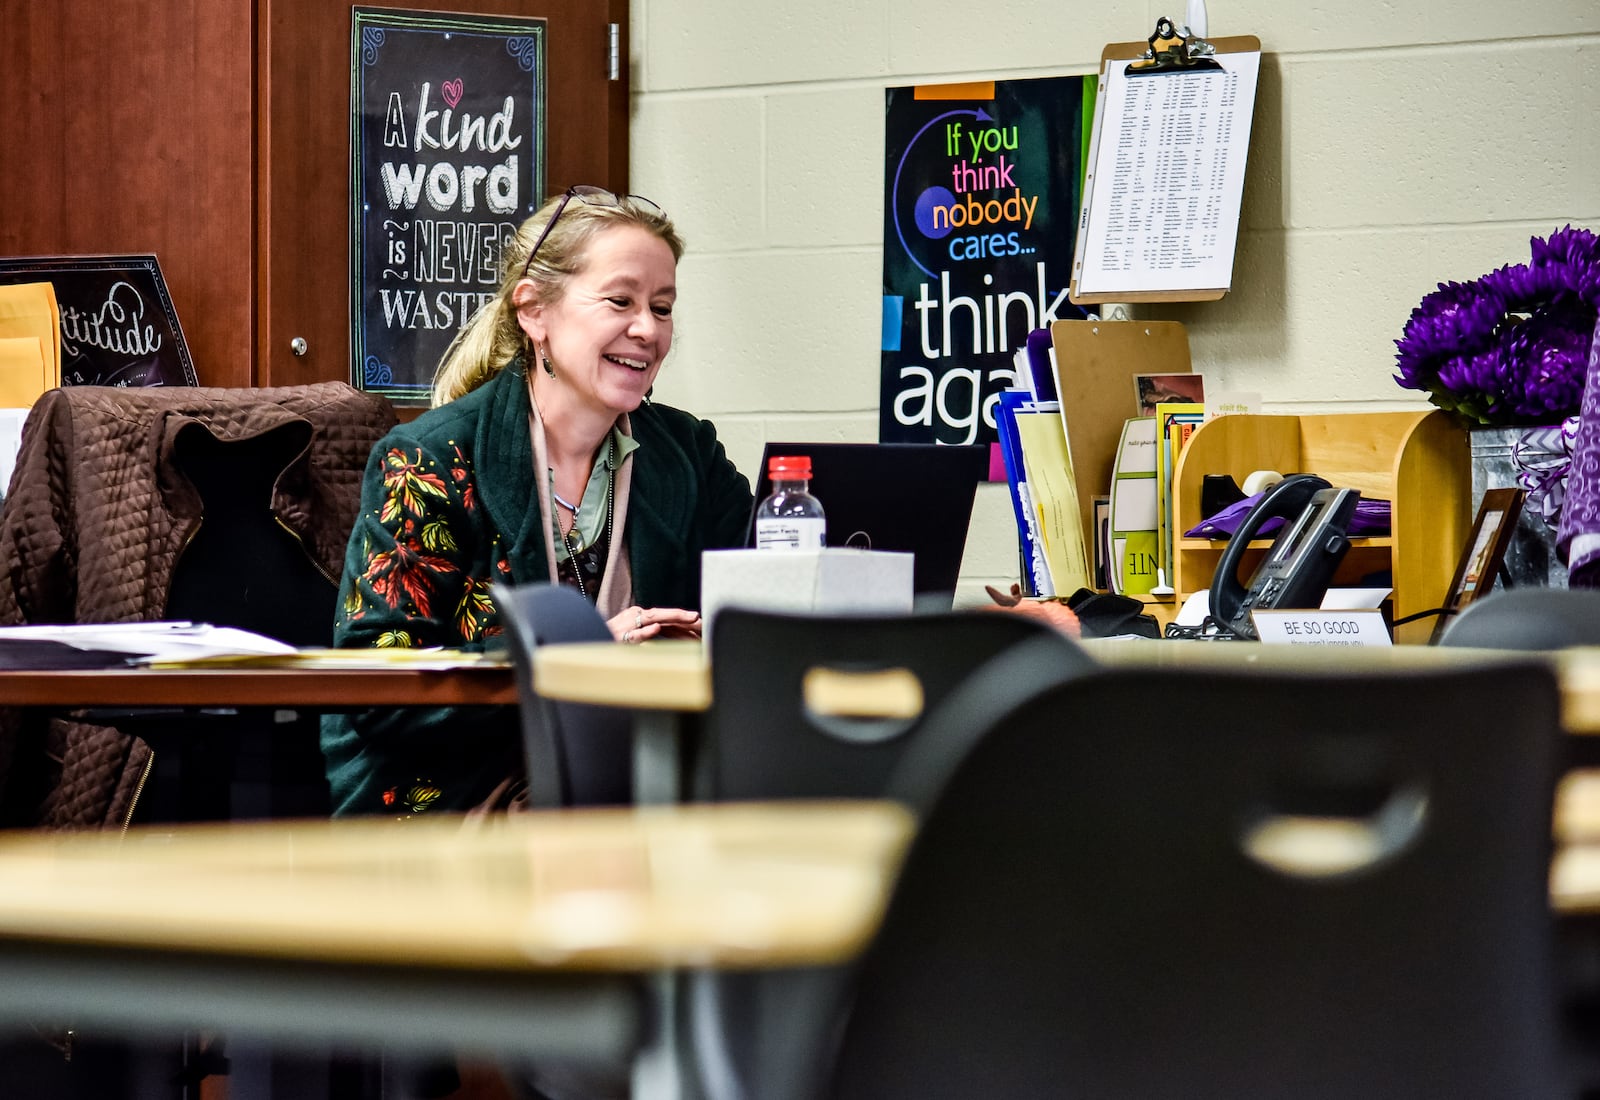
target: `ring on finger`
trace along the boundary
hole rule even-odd
[[[631,643],[632,639],[632,631],[626,631],[622,637],[622,641],[625,643]]]
[[[644,625],[642,609],[636,609],[636,629],[642,629],[643,625]]]

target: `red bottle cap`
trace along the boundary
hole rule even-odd
[[[812,474],[809,456],[771,456],[769,460],[768,475],[772,481],[810,480]]]

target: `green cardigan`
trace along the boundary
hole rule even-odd
[[[372,450],[363,485],[361,504],[346,555],[334,644],[341,646],[440,646],[479,649],[501,631],[490,583],[517,585],[550,580],[532,457],[528,388],[519,362],[477,389],[392,430]],[[697,609],[700,599],[700,551],[744,545],[752,504],[750,485],[727,458],[711,424],[660,404],[645,404],[629,416],[636,442],[624,532],[636,604]],[[336,814],[408,813],[430,808],[463,810],[481,802],[501,780],[520,771],[522,748],[517,714],[508,709],[405,708],[325,716],[322,743]]]

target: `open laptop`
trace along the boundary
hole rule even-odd
[[[801,455],[810,457],[813,474],[809,489],[825,509],[828,545],[914,553],[914,591],[918,597],[951,596],[956,588],[967,537],[977,484],[988,476],[989,460],[987,445],[796,443],[771,442],[765,446],[755,493],[757,505],[772,492],[767,470],[770,456]]]

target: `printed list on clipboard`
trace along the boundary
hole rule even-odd
[[[1129,75],[1129,59],[1107,59],[1102,79],[1090,149],[1070,295],[1073,301],[1136,301],[1146,295],[1177,300],[1219,299],[1231,284],[1250,131],[1260,60],[1260,50],[1215,54],[1219,69]]]

